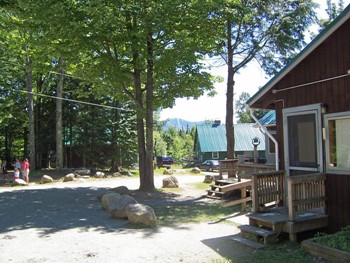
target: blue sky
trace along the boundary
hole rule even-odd
[[[217,95],[214,97],[209,97],[205,95],[196,100],[192,99],[176,99],[176,105],[172,108],[163,110],[160,115],[160,119],[163,120],[170,118],[180,118],[189,121],[200,121],[218,119],[225,123],[226,109],[226,80],[227,70],[226,66],[216,67],[213,65],[211,71],[213,75],[218,75],[224,77],[224,82],[215,84]],[[256,61],[252,61],[245,69],[241,70],[239,74],[235,76],[235,100],[238,99],[240,94],[245,91],[252,95],[256,93],[260,87],[267,83],[268,79]],[[316,2],[320,4],[319,12],[320,16],[325,16],[326,0],[319,0],[314,2]],[[344,0],[344,8],[350,4],[350,0]],[[209,59],[207,63],[212,63]]]

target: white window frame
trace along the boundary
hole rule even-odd
[[[350,165],[348,168],[340,167],[332,167],[331,165],[330,150],[330,143],[329,138],[330,140],[329,127],[329,121],[332,120],[350,119],[350,111],[346,111],[346,112],[333,113],[329,114],[325,114],[324,119],[326,134],[326,144],[325,142],[326,150],[326,172],[338,174],[349,174],[350,170]],[[350,145],[350,140],[349,143]]]
[[[212,159],[219,159],[219,152],[212,152]]]

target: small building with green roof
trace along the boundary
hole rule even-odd
[[[220,124],[220,122],[215,122],[212,124],[204,124],[196,126],[194,149],[196,159],[200,162],[207,160],[222,160],[227,158],[227,151],[226,128],[224,124]],[[259,138],[260,142],[257,149],[258,151],[258,157],[261,159],[265,159],[265,137],[259,128],[255,128],[253,123],[246,123],[242,124],[234,124],[235,144],[235,156],[242,155],[249,158],[254,158],[254,147],[252,143],[253,138]]]

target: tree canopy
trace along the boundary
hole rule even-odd
[[[154,189],[153,172],[154,148],[153,115],[156,110],[173,106],[176,98],[188,97],[197,98],[207,92],[213,91],[215,78],[208,73],[204,59],[206,55],[221,57],[228,67],[226,122],[228,153],[230,159],[234,153],[233,124],[234,76],[253,59],[257,60],[268,74],[272,74],[282,67],[303,45],[304,33],[308,25],[313,22],[315,4],[310,0],[269,0],[265,1],[255,0],[189,0],[145,0],[141,1],[129,0],[49,0],[45,1],[29,0],[2,0],[1,5],[1,36],[6,46],[12,46],[11,53],[3,50],[3,56],[7,56],[9,61],[15,60],[19,67],[17,71],[9,68],[3,69],[17,75],[20,68],[27,77],[22,75],[16,89],[24,91],[24,82],[36,92],[46,92],[56,96],[62,91],[62,96],[91,100],[103,105],[118,104],[118,114],[110,114],[111,122],[101,119],[102,128],[93,124],[94,120],[106,115],[102,110],[90,109],[69,103],[63,104],[63,115],[68,117],[73,121],[72,125],[65,124],[63,138],[69,138],[71,144],[79,134],[90,135],[79,141],[86,155],[95,154],[92,148],[86,147],[88,141],[93,142],[97,134],[111,143],[116,142],[118,137],[112,136],[114,128],[119,119],[117,115],[132,110],[135,118],[127,117],[134,125],[135,129],[122,125],[127,130],[119,135],[126,140],[121,134],[137,131],[137,148],[140,171],[140,190],[150,190]],[[45,100],[34,99],[34,110],[46,111],[43,107]],[[28,127],[36,123],[35,133],[40,133],[39,127],[42,120],[29,119]],[[61,91],[55,90],[58,74],[65,74],[65,79],[61,78]],[[171,151],[179,152],[183,149],[175,148]],[[69,110],[78,113],[74,117]],[[104,137],[106,130],[110,136]],[[39,142],[34,142],[38,150]],[[87,119],[86,123],[78,122]],[[185,135],[181,140],[187,140]]]

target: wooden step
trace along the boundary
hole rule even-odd
[[[212,190],[207,190],[208,194],[213,194],[221,196],[225,194],[226,193],[218,191]]]
[[[264,240],[264,244],[268,244],[273,243],[276,239],[278,237],[279,233],[266,229],[250,225],[242,225],[237,227],[241,230],[242,237],[246,237],[250,235],[254,235],[258,237],[262,237]]]
[[[250,247],[254,249],[260,249],[265,247],[265,245],[261,243],[244,238],[240,236],[237,236],[230,238],[231,240],[241,243]]]
[[[205,195],[206,198],[214,199],[218,200],[222,200],[222,197],[215,196],[209,195]]]

